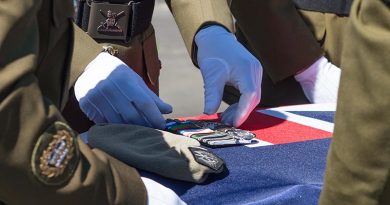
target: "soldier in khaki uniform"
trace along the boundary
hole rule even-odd
[[[309,96],[311,102],[335,102],[339,79],[340,69],[332,64],[323,56],[324,52],[318,42],[323,42],[326,57],[337,65],[338,61],[338,47],[333,46],[340,41],[342,34],[343,16],[302,10],[299,15],[292,1],[282,1],[274,0],[246,2],[242,1],[229,1],[233,14],[237,17],[236,34],[239,41],[230,33],[233,29],[232,17],[229,10],[227,2],[223,0],[205,1],[181,1],[171,0],[167,2],[176,20],[195,65],[199,66],[204,80],[205,94],[205,106],[204,113],[209,114],[215,113],[220,105],[225,85],[225,100],[232,104],[222,115],[222,121],[227,124],[240,126],[260,101],[262,106],[275,106],[287,104],[309,103],[305,96]],[[137,52],[142,54],[141,50],[146,51],[145,46],[132,47],[116,40],[94,34],[99,26],[90,26],[97,17],[92,14],[86,14],[89,16],[88,25],[88,33],[100,42],[107,43],[119,48],[118,56],[134,69],[147,83],[151,79],[158,79],[159,72],[148,72],[152,70],[160,70],[149,68],[136,65],[147,56],[157,56],[155,50],[155,42],[148,44],[150,49],[154,50],[153,55],[134,58]],[[313,71],[316,76],[320,67],[326,71],[319,83],[305,82],[308,77],[310,81]],[[307,78],[299,77],[301,86],[293,77],[300,72]],[[118,2],[122,4],[127,1],[113,0],[107,4],[118,6]],[[134,40],[136,44],[147,45],[146,41]],[[309,85],[304,96],[301,85]],[[99,122],[92,114],[88,114],[90,119]],[[153,86],[156,93],[158,82],[155,80]],[[144,7],[137,13],[148,12]],[[247,49],[256,54],[259,62]],[[308,20],[304,22],[302,16],[307,16]],[[262,75],[263,66],[266,71],[266,75]],[[135,2],[146,4],[147,0]],[[151,11],[146,19],[151,20]],[[93,4],[85,7],[93,9]],[[129,123],[141,124],[133,120]],[[325,92],[318,97],[316,95],[321,92]],[[272,22],[271,27],[266,21]],[[313,28],[314,35],[309,29]],[[315,26],[310,26],[313,21]],[[325,39],[325,28],[327,35]],[[310,71],[301,72],[306,69]],[[159,117],[157,112],[155,117]]]
[[[168,2],[185,41],[187,47],[192,57],[194,64],[199,66],[203,74],[205,68],[197,61],[204,59],[203,54],[208,49],[219,49],[210,56],[218,57],[218,53],[227,53],[238,49],[231,48],[227,50],[215,48],[218,41],[222,37],[216,37],[207,44],[197,41],[197,35],[201,36],[203,31],[213,26],[218,26],[234,33],[242,45],[256,56],[265,72],[260,78],[261,88],[261,106],[277,106],[289,104],[335,102],[337,94],[338,80],[340,73],[340,51],[343,44],[341,40],[344,32],[344,26],[348,18],[349,5],[350,1],[336,1],[328,2],[337,4],[326,8],[315,8],[324,1],[277,0],[249,1],[228,1],[224,5],[221,0],[219,6],[213,5],[219,0],[208,3],[203,0],[204,7],[192,7],[189,1],[173,1]],[[293,77],[299,73],[311,67],[315,67],[320,64],[331,68],[328,75],[324,74],[323,90],[325,98],[319,99],[315,95],[322,92],[318,90],[310,91],[302,90],[302,83]],[[226,84],[224,95],[224,100],[230,104],[237,102],[242,92],[237,86]],[[230,6],[231,12],[236,19],[235,29],[233,29],[231,16],[227,13],[223,13],[224,20],[214,20],[215,13],[226,12],[226,6]],[[195,21],[205,15],[209,17],[206,22],[199,23]],[[241,72],[247,72],[244,65],[240,65]],[[228,58],[224,56],[223,60],[230,64]],[[238,55],[232,55],[231,58],[239,59]],[[208,32],[218,36],[217,32]],[[333,90],[328,94],[326,90]],[[324,11],[315,11],[317,9]]]
[[[167,0],[168,5],[174,16],[186,45],[194,64],[199,67],[204,81],[205,97],[204,114],[214,114],[218,109],[222,99],[225,85],[229,85],[237,89],[240,94],[222,114],[222,123],[229,124],[238,127],[245,121],[251,112],[257,105],[260,101],[261,95],[260,87],[262,79],[262,67],[260,63],[235,37],[231,32],[234,30],[232,18],[226,0],[202,1],[189,1]]]
[[[344,28],[347,21],[351,1],[324,1],[320,0],[312,1],[290,0],[240,1],[229,1],[232,14],[237,18],[236,26],[237,30],[236,35],[258,58],[264,67],[265,73],[262,88],[262,106],[276,106],[288,104],[317,103],[323,103],[336,102],[338,82],[340,74],[340,62],[343,43]],[[299,73],[309,72],[310,68],[313,72],[306,83],[300,79]],[[317,84],[319,89],[315,90],[310,94],[310,86],[306,86],[305,83]],[[317,66],[321,69],[318,74],[312,69]],[[228,93],[234,95],[230,88]],[[325,83],[320,83],[323,77]],[[325,95],[322,98],[315,95]]]
[[[244,1],[234,0],[229,2],[232,12],[237,19],[237,31],[236,35],[245,37],[247,41],[241,40],[245,45],[255,53],[270,76],[268,80],[274,86],[282,88],[275,88],[265,91],[267,85],[263,77],[263,91],[262,101],[268,105],[273,105],[283,103],[303,103],[308,102],[297,83],[291,76],[301,69],[311,64],[323,54],[334,64],[341,67],[344,71],[341,80],[337,111],[335,123],[335,133],[329,154],[324,186],[320,201],[320,205],[347,204],[390,204],[389,165],[390,150],[389,131],[390,118],[386,110],[390,107],[389,98],[389,70],[390,26],[388,20],[390,16],[389,1],[381,0],[358,0],[354,1],[349,21],[349,11],[339,15],[332,13],[318,12],[295,8],[291,1],[265,0]],[[195,10],[192,14],[190,8],[179,6],[179,2],[176,7],[172,6],[172,10],[184,36],[187,48],[193,48],[197,46],[193,40],[196,33],[200,28],[190,29],[192,24],[188,24],[192,19],[184,16],[198,16],[201,11]],[[267,70],[266,65],[272,66],[276,71]],[[285,90],[281,96],[277,94],[276,90]],[[192,56],[196,56],[195,49],[190,49]],[[267,29],[257,25],[260,20]],[[211,19],[208,23],[217,23]],[[265,92],[269,92],[267,101]]]
[[[79,14],[76,20],[79,26],[83,29],[93,38],[101,44],[112,47],[116,55],[138,74],[154,92],[158,95],[158,79],[161,66],[158,58],[153,27],[150,23],[153,11],[154,0],[139,0],[135,1],[123,0],[110,0],[105,2],[91,1],[79,1]],[[127,98],[135,98],[140,101],[144,100],[144,96],[137,96],[135,92],[126,92],[131,94],[124,98],[107,97],[109,106],[105,106],[98,102],[102,99],[93,93],[86,95],[82,92],[85,88],[76,83],[75,90],[77,101],[72,96],[64,112],[66,117],[77,130],[84,131],[89,127],[91,123],[85,123],[88,119],[80,111],[79,106],[87,117],[95,123],[109,122],[135,124],[161,129],[163,125],[162,115],[169,112],[173,109],[168,105],[156,102],[158,109],[150,112],[144,112],[148,106],[129,105],[131,112],[126,109],[122,109],[118,102],[125,102]],[[242,56],[242,61],[246,63],[250,72],[242,72],[238,75],[232,74],[240,71],[236,68],[227,69],[226,73],[231,73],[230,78],[223,73],[219,76],[228,78],[227,81],[240,85],[245,96],[237,106],[230,106],[223,118],[223,122],[237,126],[242,124],[259,100],[259,96],[257,90],[260,73],[258,61],[234,39],[230,41],[239,49],[232,52],[238,56]],[[191,34],[211,20],[222,25],[226,23],[228,28],[232,27],[229,11],[225,1],[189,1],[185,7],[198,8],[190,12],[201,11],[204,15],[192,18],[189,31],[182,31]],[[212,114],[218,107],[222,96],[214,96],[214,92],[209,92],[206,96],[206,104],[205,113]],[[213,78],[204,77],[206,87],[215,87]],[[168,2],[181,7],[181,1],[174,1]],[[152,123],[153,119],[162,119],[158,122]],[[91,101],[89,105],[80,101]],[[97,79],[88,79],[87,81],[94,81]],[[224,89],[219,85],[217,89]],[[114,110],[107,113],[106,110]],[[117,113],[114,117],[111,113]],[[214,8],[222,8],[217,10]]]
[[[140,76],[149,88],[158,95],[159,87],[159,77],[161,66],[158,56],[154,31],[151,21],[154,7],[154,0],[140,0],[136,1],[122,0],[114,0],[102,2],[79,0],[78,3],[78,10],[76,18],[76,23],[86,32],[99,43],[112,49],[113,54],[119,58]],[[66,118],[75,129],[80,132],[84,132],[95,123],[112,122],[112,119],[101,120],[101,118],[107,118],[107,113],[101,112],[111,108],[107,107],[100,107],[98,112],[86,112],[85,106],[80,106],[72,90],[70,98],[65,108],[63,113]],[[161,115],[171,112],[172,108],[168,105],[164,105],[164,108],[157,111],[149,112],[143,116],[139,114],[145,108],[133,106],[135,111],[131,113],[120,113],[127,116],[128,120],[116,121],[116,122],[136,124],[158,128],[162,129],[164,121]],[[158,123],[150,124],[148,120],[143,121],[137,120],[142,118],[159,119]],[[111,28],[103,28],[110,19],[112,23]],[[118,108],[114,101],[123,101],[120,99],[113,99],[112,102],[114,109]],[[120,15],[115,18],[108,18],[108,13],[115,15]],[[102,113],[100,118],[96,113]],[[137,96],[139,99],[144,100],[141,96]],[[93,97],[85,96],[90,99]],[[89,81],[94,79],[86,79]]]
[[[355,0],[351,10],[350,20],[346,28],[346,36],[342,52],[341,66],[343,70],[340,85],[338,104],[335,121],[335,130],[328,156],[323,191],[320,198],[320,205],[385,205],[390,204],[390,120],[389,110],[390,104],[390,21],[390,0]]]
[[[102,47],[95,42],[76,26],[72,24],[73,8],[71,1],[11,0],[0,3],[0,99],[0,179],[0,203],[11,204],[136,204],[183,203],[174,192],[149,179],[141,178],[136,170],[112,157],[99,149],[88,146],[81,139],[67,124],[60,112],[68,101],[68,91],[77,82],[82,81],[81,76],[87,76],[90,71],[99,71],[99,65],[104,64],[106,69],[123,74],[125,81],[135,82],[136,86],[142,86],[143,91],[148,92],[147,87],[140,78],[118,59],[102,51]],[[92,139],[96,136],[112,142],[120,133],[125,141],[132,140],[132,144],[116,143],[128,147],[135,157],[127,156],[136,167],[159,174],[164,172],[164,176],[187,181],[200,182],[204,181],[208,173],[215,173],[223,171],[223,162],[203,149],[196,149],[200,145],[197,141],[156,130],[139,126],[123,125],[111,126],[95,128],[94,133],[85,135]],[[108,96],[111,83],[112,72],[100,80],[97,88],[103,90],[86,90],[90,92],[99,92]],[[161,161],[159,156],[176,165],[162,170],[151,161]],[[198,163],[195,152],[213,157],[213,164],[204,160]],[[118,88],[125,88],[130,84],[118,85]],[[151,147],[145,150],[142,146]],[[115,62],[117,67],[111,67]]]
[[[237,17],[236,32],[239,41],[231,34],[233,30],[232,19],[227,2],[223,0],[205,1],[180,1],[172,0],[167,2],[177,22],[187,47],[195,64],[199,66],[204,80],[205,94],[205,114],[216,113],[224,93],[224,100],[232,104],[222,115],[222,121],[227,124],[238,126],[242,124],[254,108],[260,102],[262,106],[276,106],[288,104],[335,102],[336,98],[340,72],[339,65],[339,51],[342,44],[340,39],[343,33],[344,16],[348,8],[340,11],[330,8],[330,12],[339,12],[341,15],[307,11],[306,7],[298,12],[293,1],[270,0],[249,2],[243,1],[229,1],[232,13]],[[96,34],[104,23],[97,27],[97,9],[105,7],[92,1],[92,5],[87,4],[83,7],[92,10],[88,12],[83,11],[83,15],[89,16],[81,24],[89,34],[99,42],[112,45],[118,49],[117,55],[139,74],[156,93],[158,88],[159,63],[152,63],[158,61],[153,33],[146,31],[141,35],[151,37],[132,40],[131,36],[121,40],[116,40],[116,35],[108,35]],[[154,0],[135,1],[142,6],[132,8],[133,13],[146,13],[140,17],[131,17],[131,30],[137,30],[137,18],[150,23],[152,10],[149,8],[154,4]],[[145,122],[140,122],[136,119],[149,118],[161,118],[161,114],[157,112],[139,115],[140,109],[135,106],[136,113],[122,114],[131,120],[116,120],[116,122],[137,124],[159,128],[156,124]],[[104,116],[86,111],[85,106],[81,106],[88,117],[98,123],[102,121],[98,118],[106,118],[103,108],[99,109]],[[111,10],[118,6],[122,8],[115,13],[122,13],[123,4],[128,1],[114,0],[105,3]],[[247,50],[251,50],[256,55],[260,62]],[[118,106],[114,105],[109,109],[118,110]],[[166,113],[167,109],[160,109],[161,113]],[[131,38],[129,42],[123,43],[127,38]],[[263,66],[266,73],[262,75]],[[341,5],[342,9],[349,6]],[[126,22],[123,27],[130,24]]]
[[[133,168],[129,167],[99,150],[92,150],[80,140],[66,124],[59,111],[65,104],[67,97],[67,91],[72,85],[85,67],[102,49],[82,32],[71,24],[71,20],[73,13],[73,7],[70,1],[23,1],[3,1],[0,6],[0,22],[2,28],[0,32],[0,69],[1,82],[0,89],[1,95],[0,118],[2,122],[0,126],[1,133],[0,156],[0,200],[7,204],[88,204],[130,203],[141,204],[146,204],[146,190],[137,172]],[[64,144],[68,151],[63,153],[65,159],[59,161],[59,166],[47,166],[43,152],[53,148],[51,142]]]

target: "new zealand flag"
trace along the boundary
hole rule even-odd
[[[256,204],[267,205],[312,205],[317,204],[322,186],[327,154],[333,129],[333,119],[335,108],[334,104],[319,104],[315,105],[309,105],[289,106],[277,108],[256,110],[240,128],[256,133],[257,143],[251,145],[220,148],[211,150],[225,160],[228,170],[223,176],[212,176],[203,184],[199,185],[162,178],[155,176],[149,176],[175,191],[188,204]],[[193,117],[189,119],[204,119],[213,120],[218,119],[218,115]]]

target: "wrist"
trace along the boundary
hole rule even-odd
[[[75,83],[74,89],[76,98],[78,101],[88,93],[88,91],[94,88],[102,81],[106,79],[111,75],[112,71],[121,66],[121,61],[115,57],[106,52],[101,52],[87,65],[83,72],[78,78]]]

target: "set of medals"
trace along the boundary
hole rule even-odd
[[[255,138],[255,134],[245,130],[239,129],[229,126],[223,124],[218,122],[213,121],[193,120],[188,120],[182,121],[174,119],[168,119],[166,125],[166,130],[170,132],[192,138],[198,140],[202,145],[210,147],[218,147],[238,145],[251,144],[253,139]]]

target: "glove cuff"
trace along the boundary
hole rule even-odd
[[[223,27],[218,25],[212,25],[201,29],[195,36],[195,41],[198,47],[199,47],[200,43],[201,45],[205,40],[206,42],[210,39],[211,40],[215,38],[217,38],[217,36],[224,35],[230,36],[232,38],[236,39],[234,35]]]
[[[320,71],[328,62],[328,61],[325,57],[321,57],[310,66],[306,69],[299,73],[294,76],[297,81],[300,82],[309,81],[315,81],[316,78]]]
[[[90,62],[76,81],[74,88],[75,96],[78,101],[87,94],[88,91],[96,87],[99,82],[105,79],[115,70],[121,68],[126,65],[119,59],[117,57],[113,56],[108,52],[103,52],[98,55],[94,60]]]

